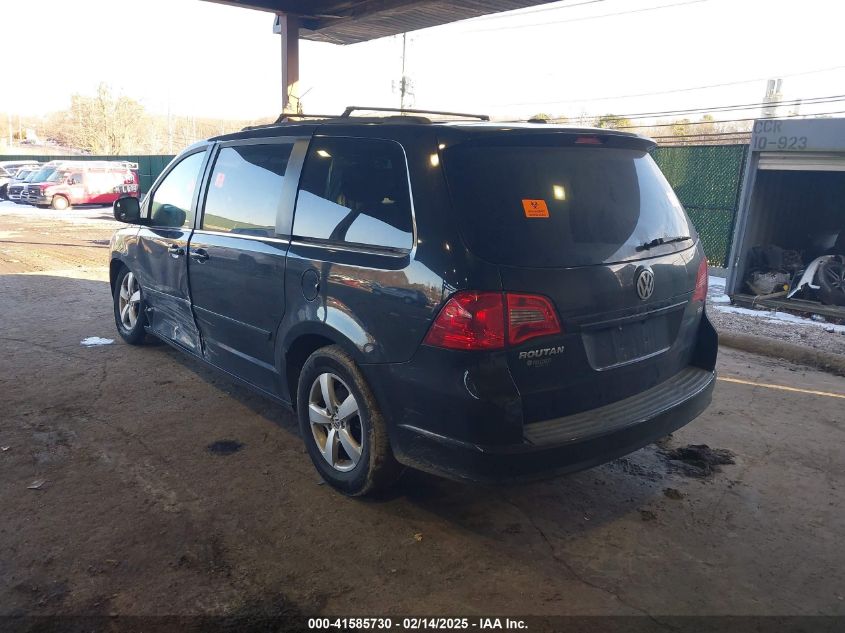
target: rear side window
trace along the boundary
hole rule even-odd
[[[456,146],[444,151],[444,163],[448,182],[464,237],[473,252],[493,263],[518,266],[557,267],[602,264],[649,256],[640,246],[654,239],[694,236],[694,231],[679,201],[651,157],[644,151],[632,149],[560,146]],[[689,242],[675,244],[678,250],[689,246]]]
[[[293,144],[272,143],[259,145],[246,145],[223,147],[217,156],[209,184],[202,225],[202,229],[271,238],[276,232],[276,217],[279,209],[285,173]]]
[[[312,140],[300,183],[293,232],[296,237],[409,251],[412,246],[413,235],[410,196],[404,153],[397,143],[385,140],[352,138],[316,138]]]

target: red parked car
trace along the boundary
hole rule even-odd
[[[42,208],[51,207],[58,210],[62,210],[74,205],[110,205],[120,197],[138,197],[140,193],[138,167],[137,163],[121,161],[58,161],[53,172],[43,181],[27,185],[24,201]]]

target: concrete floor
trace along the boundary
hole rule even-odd
[[[67,211],[73,219],[5,206],[0,209],[0,572],[0,614],[305,614],[652,615],[845,615],[845,398],[845,379],[761,357],[721,349],[719,375],[745,382],[719,381],[711,409],[660,447],[651,445],[626,458],[576,475],[503,489],[465,485],[407,472],[394,492],[375,500],[349,500],[321,483],[304,451],[291,415],[161,344],[133,349],[115,335],[105,269],[110,223],[105,212]],[[702,443],[734,452],[736,462],[705,478],[690,477],[667,458],[665,448]],[[237,440],[243,448],[225,457],[207,449],[217,440]],[[92,336],[117,339],[113,345],[83,348],[79,341]]]

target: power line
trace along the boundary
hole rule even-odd
[[[708,2],[710,0],[685,0],[680,2],[637,9],[604,14],[559,20],[548,21],[540,23],[523,24],[482,29],[469,29],[462,33],[470,33],[489,32],[505,30],[511,30],[566,23],[593,20],[626,15],[649,12],[658,10]],[[590,4],[586,2],[584,4]]]
[[[698,134],[676,135],[655,136],[649,137],[655,140],[672,139],[679,139],[713,137],[750,137],[752,132],[731,132],[729,133],[706,133]]]
[[[723,120],[688,122],[680,122],[659,124],[647,125],[640,125],[620,126],[613,129],[639,129],[648,128],[671,127],[683,125],[725,124],[745,122],[761,120],[806,117],[814,117],[841,114],[845,111],[835,111],[831,112],[818,113],[803,115],[790,115],[767,117],[757,117]]]
[[[714,137],[735,136],[750,136],[752,131],[736,131],[734,132],[695,133],[658,136],[654,136],[650,138],[657,139],[680,138]],[[769,120],[793,118],[801,118],[794,116],[788,116],[786,117],[761,117],[754,119],[747,119],[747,121]],[[845,113],[845,111],[836,111],[832,112],[820,113],[816,115],[810,115],[817,117],[826,116]],[[623,128],[615,128],[618,129],[625,129]]]
[[[772,73],[765,77],[697,86],[650,92],[611,96],[594,97],[553,101],[546,101],[503,104],[493,104],[499,107],[520,106],[531,106],[552,105],[568,103],[574,103],[612,100],[679,93],[686,92],[739,85],[767,80],[773,76],[784,77],[796,77],[845,69],[845,64],[831,67],[787,74],[779,73]]]
[[[724,137],[751,138],[751,132],[733,132],[731,133],[710,133],[698,134],[676,135],[666,135],[649,137],[655,140],[678,139],[700,138],[715,137],[726,138]]]
[[[630,119],[641,118],[656,118],[665,116],[702,113],[734,111],[753,109],[758,107],[777,106],[811,105],[841,101],[845,99],[845,94],[837,95],[802,98],[773,102],[767,101],[739,104],[672,110],[627,114],[608,113],[608,116]]]
[[[503,19],[511,19],[533,14],[572,8],[586,5],[595,4],[607,1],[608,0],[586,0],[581,2],[570,4],[559,4],[558,6],[537,8],[532,10],[519,10],[519,13],[512,12],[483,16],[476,19],[476,24],[485,23],[492,20]]]

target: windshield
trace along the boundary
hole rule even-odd
[[[643,150],[587,147],[519,146],[484,147],[458,145],[444,151],[444,163],[448,182],[460,220],[462,233],[472,251],[488,261],[505,265],[552,267],[591,265],[648,257],[659,246],[659,253],[686,248],[692,243],[685,240],[669,245],[643,246],[659,238],[666,240],[695,236],[694,230],[677,198],[651,157]]]
[[[47,182],[49,178],[53,175],[56,170],[56,167],[45,167],[34,172],[28,176],[25,180],[28,182]]]
[[[70,171],[54,170],[50,175],[45,178],[42,182],[48,182],[55,183],[64,181],[70,174]]]

